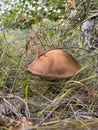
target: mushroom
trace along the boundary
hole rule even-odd
[[[47,52],[44,53],[37,58],[30,64],[28,66],[27,70],[33,74],[34,76],[45,77],[43,78],[54,79],[67,79],[73,77],[76,73],[81,67],[77,60],[73,58],[70,54],[64,51],[59,49],[54,49],[56,50],[51,50]]]

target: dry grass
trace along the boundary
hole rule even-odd
[[[37,124],[37,126],[41,126],[46,127],[50,129],[52,126],[59,130],[60,127],[65,128],[69,130],[79,129],[83,130],[87,128],[91,127],[92,130],[97,130],[98,118],[98,75],[97,71],[98,61],[98,49],[94,50],[93,52],[89,53],[84,49],[79,49],[81,48],[73,46],[72,44],[66,47],[66,43],[63,47],[57,45],[57,47],[61,47],[71,53],[79,61],[82,66],[81,72],[79,72],[78,76],[72,78],[72,79],[65,81],[66,80],[54,81],[49,81],[37,78],[26,72],[26,67],[34,58],[31,51],[28,51],[28,53],[26,56],[25,49],[25,45],[26,41],[21,38],[19,42],[20,33],[22,37],[23,31],[18,34],[17,30],[17,35],[12,33],[6,35],[6,39],[0,41],[0,95],[2,107],[8,108],[2,112],[0,109],[0,114],[4,114],[7,116],[15,119],[19,119],[21,115],[25,115],[29,119],[35,124]],[[46,49],[51,49],[50,46],[45,46]],[[38,128],[39,130],[44,128]],[[77,36],[76,38],[72,40],[76,40]],[[14,106],[14,111],[12,110]],[[14,42],[13,44],[13,40],[15,40]],[[56,48],[56,41],[55,46]]]

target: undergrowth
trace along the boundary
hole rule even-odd
[[[34,60],[35,55],[31,52],[35,50],[29,48],[26,53],[26,49],[25,46],[27,41],[27,37],[26,37],[28,32],[17,30],[14,31],[11,31],[5,34],[5,38],[1,32],[0,37],[0,51],[0,97],[5,95],[10,94],[9,98],[5,97],[15,108],[18,111],[14,111],[10,108],[10,112],[6,110],[0,113],[5,113],[9,117],[14,117],[15,119],[20,118],[23,114],[30,120],[39,126],[61,126],[63,127],[66,123],[71,125],[75,127],[74,121],[80,122],[79,128],[84,126],[88,127],[92,122],[92,124],[96,123],[96,119],[98,119],[98,48],[89,53],[86,49],[78,47],[80,46],[74,40],[79,39],[77,35],[73,34],[74,38],[72,38],[74,45],[70,39],[68,43],[64,42],[63,45],[56,43],[59,41],[55,41],[57,35],[54,35],[54,39],[50,40],[51,43],[54,40],[54,44],[44,45],[45,49],[48,50],[57,48],[61,48],[66,51],[73,55],[79,62],[81,64],[82,68],[78,75],[68,80],[62,80],[50,81],[43,79],[38,78],[33,76],[26,71],[28,64]],[[85,123],[91,118],[91,122]],[[49,39],[52,36],[48,37]],[[10,98],[11,95],[11,100]],[[49,32],[48,33],[49,36]]]

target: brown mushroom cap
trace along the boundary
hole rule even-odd
[[[81,67],[77,60],[74,59],[71,55],[66,52],[62,50],[56,49],[57,50],[52,50],[45,53],[39,57],[34,60],[30,65],[29,63],[27,70],[33,74],[34,75],[42,77],[51,78],[55,78],[53,79],[58,78],[69,78],[75,75],[75,74]]]

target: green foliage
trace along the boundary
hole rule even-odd
[[[89,0],[83,2],[79,1],[77,1],[73,0],[73,3],[70,2],[66,0],[66,1],[57,0],[55,1],[47,0],[49,1],[44,0],[40,1],[36,0],[33,1],[29,0],[30,1],[24,0],[11,2],[10,0],[8,1],[6,0],[4,3],[5,8],[1,10],[1,12],[4,11],[4,13],[1,13],[1,17],[2,19],[0,23],[0,25],[5,27],[6,28],[19,28],[23,29],[27,28],[31,28],[32,24],[37,24],[43,20],[44,18],[48,18],[48,19],[56,21],[59,19],[63,19],[65,20],[69,18],[73,19],[78,22],[82,22],[84,19],[88,17],[90,12],[93,11],[93,13],[96,12],[96,7],[97,9],[98,4],[96,1],[94,4],[93,1]],[[92,6],[93,3],[93,7]]]
[[[11,28],[16,29],[14,28],[19,28],[24,29],[33,27],[32,26],[32,24],[39,24],[42,20],[46,18],[52,20],[52,21],[56,21],[62,19],[66,22],[66,20],[69,20],[73,25],[74,26],[83,21],[87,18],[90,17],[94,17],[92,16],[96,13],[97,16],[97,12],[96,11],[98,6],[98,2],[92,0],[82,1],[77,1],[73,0],[72,2],[67,1],[56,0],[58,1],[45,0],[37,1],[39,0],[30,1],[32,0],[27,1],[27,0],[16,1],[12,2],[11,0],[7,0],[4,2],[4,6],[2,10],[1,8],[1,20],[0,25],[6,28]]]
[[[64,18],[64,13],[65,13],[64,9],[63,9],[66,3],[67,2],[62,2],[58,1],[54,2],[48,1],[49,2],[43,1],[45,2],[41,1],[43,2],[35,1],[23,1],[15,2],[15,3],[13,6],[10,1],[6,3],[4,4],[6,4],[12,7],[11,8],[9,11],[9,9],[5,9],[5,13],[4,14],[2,17],[2,23],[6,25],[6,27],[18,28],[19,27],[23,29],[24,28],[30,27],[31,25],[39,22],[44,18],[48,18],[56,20],[60,17],[63,16]],[[58,8],[60,7],[61,9]]]

